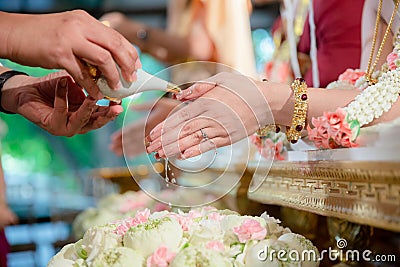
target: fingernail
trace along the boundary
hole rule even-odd
[[[160,159],[159,153],[155,153],[154,156],[155,159],[158,160]]]
[[[171,98],[176,100],[177,99],[177,95],[176,94],[172,94]]]
[[[117,90],[118,90],[122,88],[122,84],[121,81],[118,81],[117,85],[112,89]]]
[[[67,87],[67,81],[68,83],[67,78],[63,77],[65,78],[61,78],[59,82],[59,86],[64,87],[64,88]]]

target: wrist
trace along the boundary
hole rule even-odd
[[[17,113],[19,100],[20,98],[20,92],[19,88],[28,80],[31,78],[25,74],[21,73],[11,77],[5,81],[1,89],[1,87],[0,86],[1,94],[1,100],[0,104],[3,111],[10,113]]]
[[[265,110],[266,114],[268,112],[272,113],[273,118],[274,122],[267,118],[271,116],[269,116],[262,121],[263,125],[266,125],[274,123],[279,125],[290,126],[293,113],[294,109],[294,102],[293,93],[290,85],[285,84],[281,83],[265,82],[257,82],[258,87],[260,88],[263,94],[268,102],[270,110]]]

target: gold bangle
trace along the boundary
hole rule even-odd
[[[287,139],[290,143],[295,144],[301,137],[302,132],[305,127],[308,107],[307,85],[304,80],[305,79],[300,78],[296,78],[291,85],[291,87],[294,93],[294,98],[295,102],[294,107],[294,112],[291,126],[287,129],[286,133]]]

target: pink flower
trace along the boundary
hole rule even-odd
[[[130,217],[127,218],[116,222],[117,227],[116,225],[115,233],[119,235],[125,235],[125,234],[130,228],[146,222],[147,222],[148,219],[150,215],[150,211],[149,209],[145,209],[145,210],[137,212],[134,218]]]
[[[252,135],[248,138],[250,138],[250,142],[254,144],[255,146],[259,148],[260,146],[261,148],[261,138],[259,136],[255,135]]]
[[[365,75],[365,72],[358,69],[354,70],[355,69],[347,69],[345,72],[340,75],[339,76],[338,80],[340,81],[344,81],[349,83],[353,85],[354,85],[357,80],[361,77]]]
[[[157,212],[166,210],[170,210],[170,208],[167,204],[159,202],[157,202],[154,207],[153,210],[155,212]]]
[[[190,226],[193,224],[193,220],[189,217],[185,215],[178,214],[172,213],[171,213],[167,215],[167,216],[174,219],[179,223],[182,228],[183,231],[188,231]]]
[[[259,151],[262,156],[267,159],[283,160],[285,159],[281,154],[283,151],[283,142],[281,141],[274,143],[271,138],[264,138],[266,139],[262,140],[262,146],[259,147]]]
[[[209,241],[206,245],[205,247],[208,249],[214,250],[218,252],[224,252],[225,248],[222,242],[221,241],[213,240],[214,241]]]
[[[240,243],[244,243],[250,240],[263,240],[266,236],[267,232],[266,228],[262,227],[260,223],[257,221],[253,219],[246,219],[241,225],[241,226],[233,228],[233,232],[238,236]]]
[[[314,126],[313,130],[309,125],[307,128],[309,136],[309,139],[313,141],[317,148],[332,149],[342,147],[355,147],[358,145],[352,142],[351,143],[352,135],[352,131],[349,124],[346,120],[346,113],[343,108],[339,108],[334,112],[324,112],[323,116],[316,118],[312,118],[312,125]]]
[[[222,220],[224,216],[223,216],[216,212],[213,212],[207,215],[208,219],[216,221],[220,221]]]
[[[172,262],[172,261],[176,255],[176,253],[169,251],[167,247],[163,245],[158,248],[147,260],[147,267],[168,267],[170,262]]]
[[[395,62],[399,57],[397,53],[393,52],[391,53],[387,56],[387,63],[389,67],[390,70],[395,70],[397,67],[395,63]]]

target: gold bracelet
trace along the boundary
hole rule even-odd
[[[294,107],[294,112],[291,126],[287,129],[286,133],[287,139],[290,143],[295,144],[301,137],[302,132],[305,127],[308,107],[307,85],[304,80],[305,79],[300,78],[296,78],[291,85],[291,87],[294,93],[294,98],[295,102]]]

